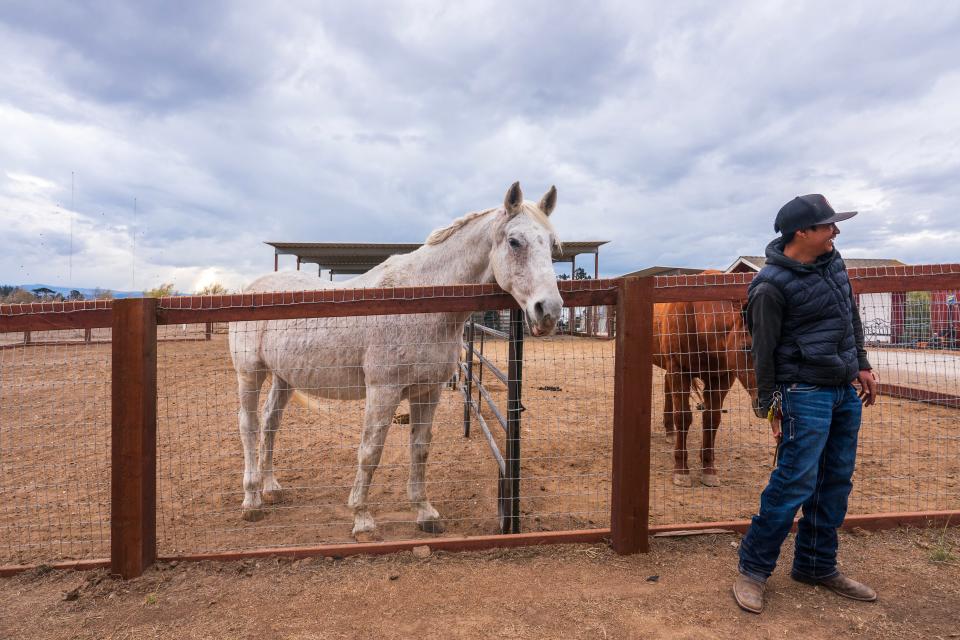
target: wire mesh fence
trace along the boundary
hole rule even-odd
[[[522,355],[521,422],[519,509],[519,531],[571,530],[609,526],[610,496],[610,459],[613,419],[614,343],[565,335],[524,340]],[[510,355],[509,334],[478,322],[488,323],[495,317],[488,313],[475,316],[477,323],[473,330],[471,384],[466,386],[472,393],[473,404],[483,416],[481,427],[492,435],[497,452],[507,451]],[[580,307],[592,311],[598,307]],[[507,327],[502,321],[496,326]]]
[[[158,354],[158,547],[161,555],[348,542],[354,529],[358,471],[372,470],[365,504],[379,539],[391,540],[424,537],[440,531],[431,521],[433,508],[447,536],[498,534],[498,467],[487,440],[477,428],[464,438],[462,392],[454,375],[458,356],[462,356],[462,317],[437,321],[437,313],[390,317],[378,316],[289,320],[261,333],[254,323],[237,323],[232,348],[226,335],[205,342],[160,343]],[[524,355],[520,519],[523,532],[606,526],[609,521],[609,462],[613,361],[613,344],[568,337],[528,339]],[[238,368],[251,385],[262,379],[256,413],[267,434],[275,430],[272,448],[266,437],[252,451],[253,457],[273,454],[273,477],[281,488],[263,492],[260,507],[250,503],[244,520],[244,451],[238,420]],[[490,399],[506,415],[506,384],[479,368]],[[484,355],[507,371],[507,340],[487,337]],[[486,401],[481,410],[501,451],[506,450],[505,435]],[[295,352],[311,334],[327,334],[333,340]],[[261,462],[263,487],[274,488],[268,468]],[[424,443],[432,438],[428,457],[421,465]],[[492,321],[499,313],[477,314]]]
[[[464,436],[463,366],[468,359],[462,327],[468,316],[502,334],[484,334],[482,352],[488,363],[507,373],[511,368],[504,294],[486,286],[366,292],[298,292],[276,296],[165,299],[157,311],[157,547],[160,555],[173,556],[349,542],[355,530],[387,540],[494,534],[500,530],[498,465],[488,440],[475,428]],[[0,350],[0,565],[107,557],[110,552],[111,348],[103,316],[48,317],[33,325],[25,318],[35,311],[0,308],[0,337],[21,336]],[[656,307],[653,334],[629,338],[652,341],[652,440],[649,485],[651,525],[748,519],[773,465],[774,448],[768,425],[751,412],[749,342],[740,311],[748,274],[658,279],[654,300],[688,300]],[[960,288],[960,266],[921,269],[927,291],[854,272],[869,357],[882,382],[880,403],[865,411],[850,514],[960,509],[960,382],[956,290]],[[617,284],[599,281],[576,284],[601,304],[563,309],[571,330],[547,337],[524,336],[519,412],[522,438],[518,512],[519,531],[590,530],[612,526],[611,502],[616,356],[618,330],[613,297],[591,293]],[[508,445],[493,408],[509,413],[508,386],[477,354],[470,360],[490,399],[476,403],[500,452]],[[457,311],[371,315],[368,305],[390,300],[421,311],[434,296]],[[22,344],[22,330],[74,324],[79,328],[43,332],[43,339]],[[687,442],[678,448],[675,430],[687,425]],[[424,459],[427,421],[432,424],[429,456]],[[241,423],[247,430],[246,481]],[[232,336],[224,318],[235,319]],[[83,341],[86,325],[95,339]]]
[[[74,331],[48,331],[45,337],[54,344],[17,345],[0,350],[0,565],[93,559],[110,556],[110,407],[111,353],[109,344],[57,344],[73,337]]]
[[[751,400],[755,393],[749,337],[741,315],[743,299],[658,304],[655,310],[654,371],[651,479],[651,523],[659,525],[748,519],[757,509],[760,493],[774,465],[775,443],[767,422],[754,416]],[[881,384],[879,402],[864,410],[858,449],[858,460],[849,507],[849,514],[898,513],[957,509],[960,505],[960,356],[956,337],[960,322],[955,289],[934,291],[874,291],[868,279],[891,275],[884,270],[855,270],[851,272],[857,287],[870,290],[857,296],[868,356]],[[714,277],[728,285],[746,284],[750,278],[737,274],[691,278],[689,286],[710,286],[703,281]],[[691,297],[683,277],[661,280],[662,286],[675,286],[674,297]],[[960,290],[960,276],[952,266],[944,265],[935,273],[949,275]],[[898,278],[914,275],[897,271]],[[676,435],[687,431],[686,441]]]

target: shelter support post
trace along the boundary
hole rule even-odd
[[[575,324],[576,319],[574,306],[570,306],[568,309],[568,331],[570,335],[574,334],[576,329]],[[575,280],[576,268],[576,254],[571,259],[571,281]]]

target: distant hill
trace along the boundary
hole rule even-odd
[[[21,284],[11,286],[17,286],[24,290],[31,292],[35,289],[40,288],[46,288],[67,297],[72,290],[76,290],[83,294],[85,298],[89,299],[94,296],[95,288],[64,287],[42,284]],[[143,297],[143,291],[120,291],[110,290],[114,298]]]

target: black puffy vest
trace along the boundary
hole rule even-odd
[[[812,384],[836,386],[851,382],[856,378],[859,368],[852,320],[853,314],[851,288],[844,263],[838,252],[814,265],[801,265],[790,260],[782,255],[782,246],[768,248],[768,262],[750,284],[750,292],[762,282],[772,283],[783,295],[786,303],[783,316],[780,342],[775,352],[776,383],[802,382]],[[771,255],[771,249],[778,250],[779,256]]]

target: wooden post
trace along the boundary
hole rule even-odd
[[[612,547],[619,555],[648,551],[651,405],[652,400],[653,278],[633,278],[625,278],[618,294],[616,340],[611,526]]]
[[[152,298],[117,299],[113,303],[112,347],[112,422],[111,543],[111,572],[126,578],[138,577],[156,560],[156,459],[157,351],[156,328],[157,299]]]
[[[278,255],[275,251],[274,272],[278,271]]]

